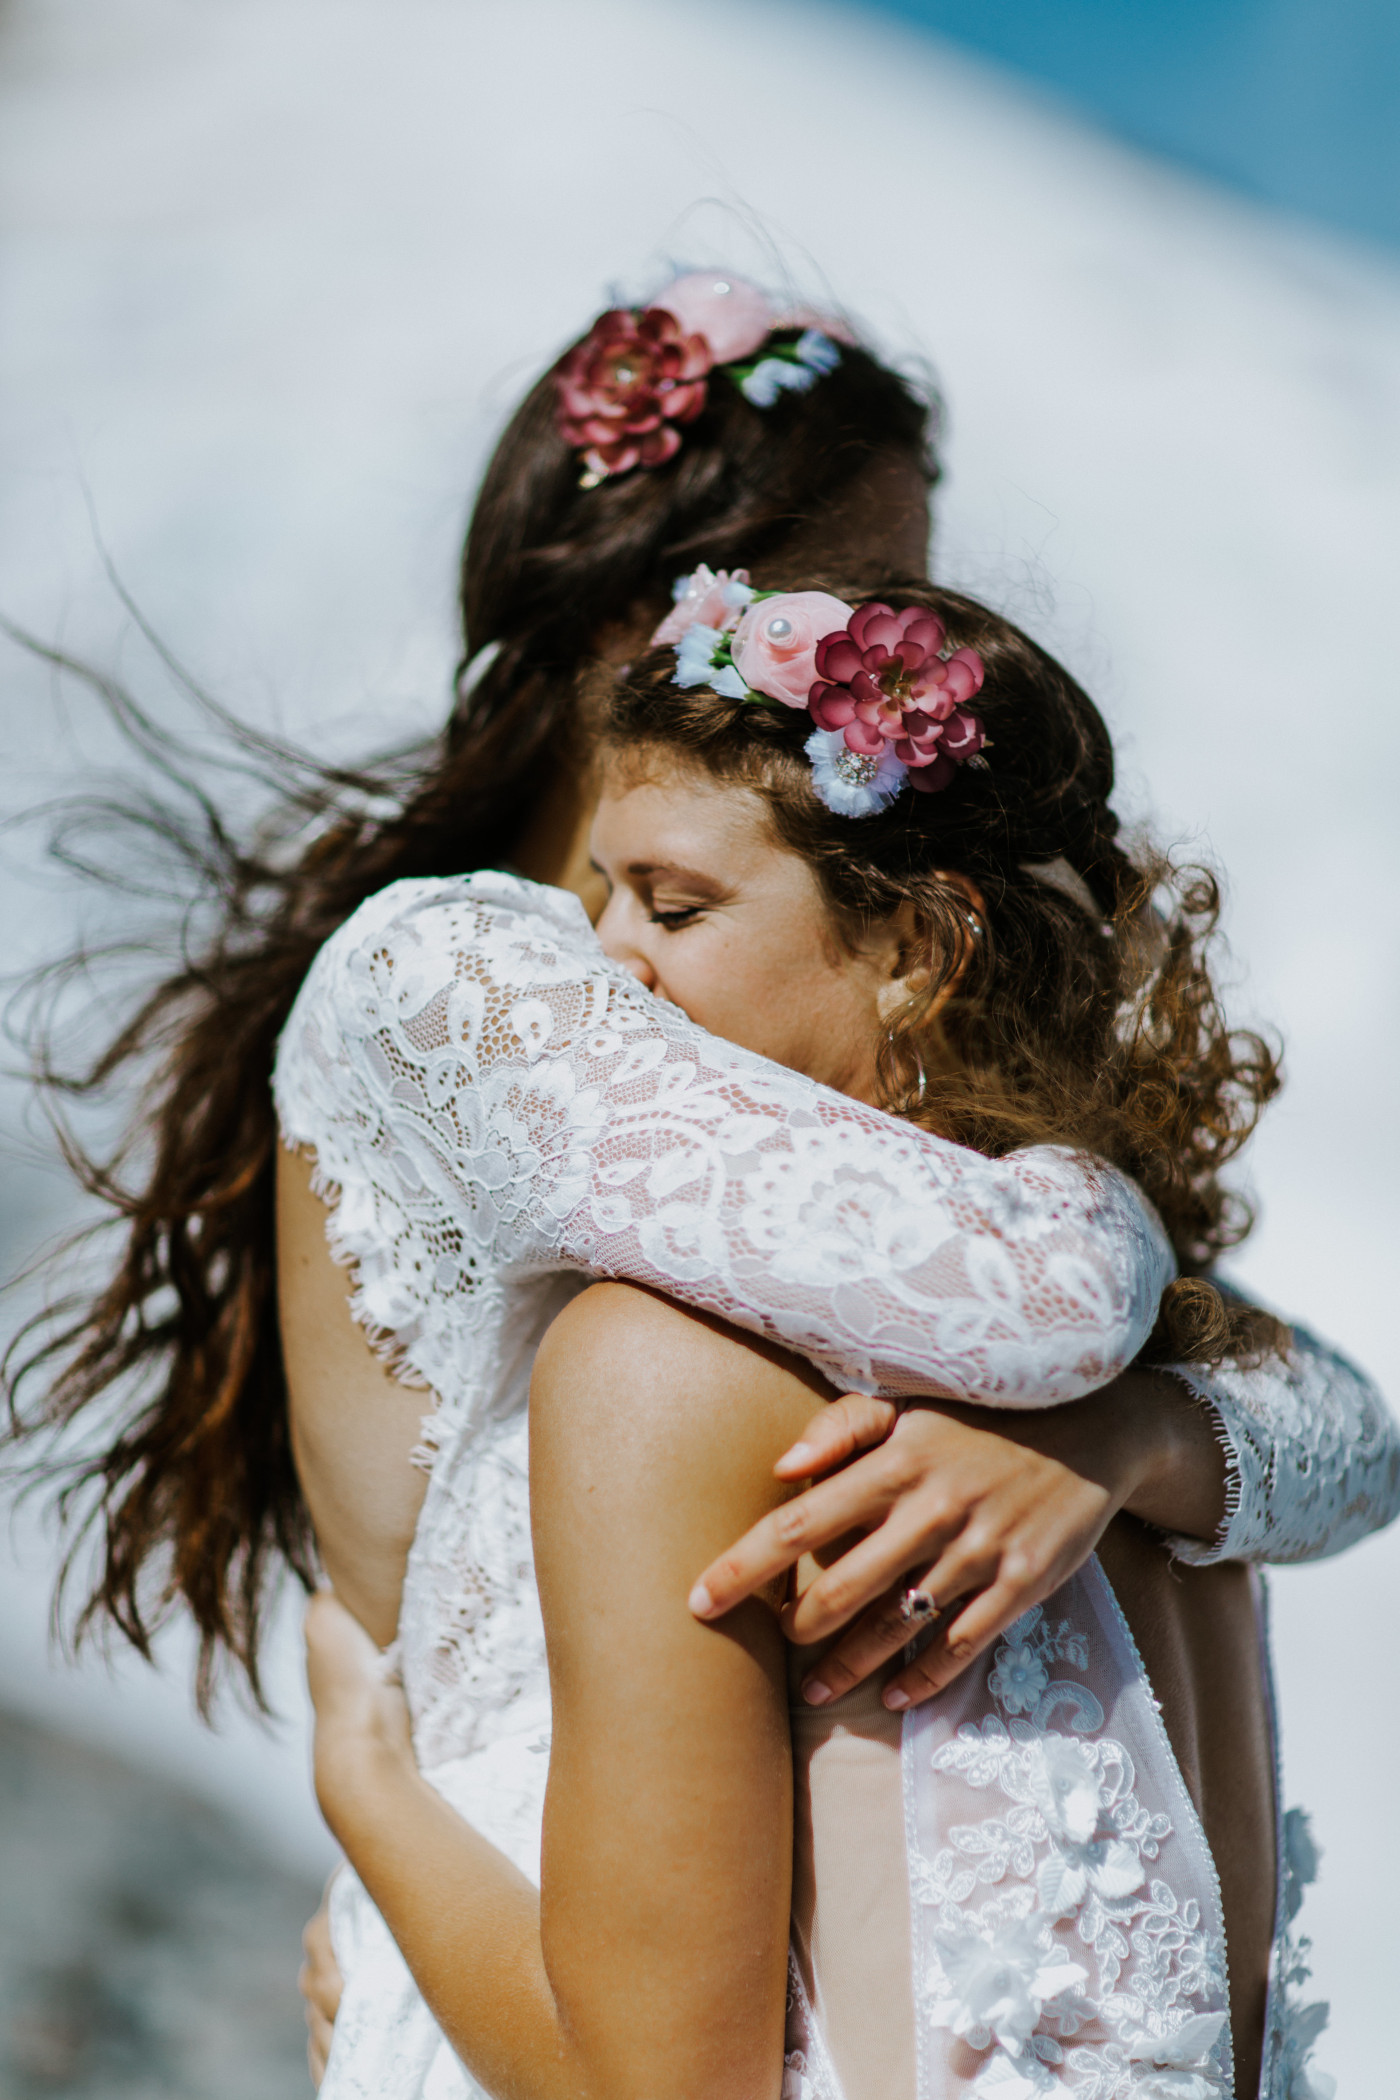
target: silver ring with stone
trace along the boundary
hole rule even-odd
[[[918,1587],[909,1587],[903,1591],[898,1604],[898,1618],[904,1626],[917,1626],[923,1624],[936,1615],[938,1608],[935,1600],[929,1593]]]

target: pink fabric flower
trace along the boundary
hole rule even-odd
[[[774,311],[766,295],[750,283],[721,271],[684,274],[658,295],[652,305],[673,315],[683,335],[703,335],[717,364],[731,363],[749,356],[761,346],[775,324]]]
[[[671,313],[653,307],[639,314],[626,309],[613,309],[598,318],[586,338],[563,357],[555,371],[557,428],[567,443],[581,450],[588,472],[603,478],[639,466],[657,466],[674,455],[682,441],[674,425],[694,420],[706,403],[706,376],[715,361],[707,342],[697,334],[685,335]]]
[[[854,617],[849,606],[823,591],[773,595],[748,607],[734,635],[731,650],[734,665],[749,689],[793,708],[805,708],[818,671],[816,661],[822,639],[841,629]]]
[[[649,646],[654,647],[679,644],[689,627],[697,623],[721,632],[735,624],[749,595],[748,572],[744,570],[713,572],[702,563],[685,582],[672,609],[651,637]]]
[[[987,738],[980,718],[966,705],[982,687],[985,673],[980,655],[966,647],[943,659],[946,631],[937,615],[916,606],[897,612],[877,601],[858,608],[843,632],[824,636],[816,651],[817,682],[810,693],[809,710],[821,729],[842,731],[848,749],[870,758],[890,749],[910,770],[910,785],[927,793],[948,785],[958,766],[981,750]]]

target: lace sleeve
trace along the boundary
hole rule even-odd
[[[1211,1409],[1227,1463],[1226,1515],[1216,1541],[1172,1538],[1171,1548],[1180,1559],[1200,1566],[1227,1559],[1279,1563],[1304,1561],[1336,1554],[1400,1515],[1400,1431],[1375,1386],[1340,1354],[1302,1328],[1295,1328],[1288,1356],[1248,1369],[1233,1365],[1172,1367],[1194,1395]]]
[[[799,1351],[840,1385],[893,1393],[936,1392],[1000,1406],[1042,1407],[1095,1390],[1135,1357],[1174,1263],[1158,1220],[1129,1181],[1107,1166],[1059,1148],[1034,1148],[996,1162],[901,1123],[701,1031],[605,958],[576,900],[505,875],[481,874],[456,880],[399,882],[365,905],[320,952],[282,1037],[275,1083],[285,1139],[314,1146],[322,1179],[339,1187],[337,1250],[359,1270],[360,1318],[396,1341],[401,1362],[438,1390],[460,1356],[464,1301],[510,1267],[562,1267],[644,1283]]]

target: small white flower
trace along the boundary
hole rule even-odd
[[[1100,1812],[1100,1777],[1084,1745],[1065,1736],[1051,1734],[1041,1738],[1031,1748],[1030,1790],[1032,1799],[1040,1810],[1052,1840],[1058,1844],[1080,1846],[1095,1838]],[[1039,1665],[1042,1685],[1045,1677],[1044,1665]],[[1030,1648],[1022,1648],[1020,1654],[1032,1654]]]
[[[931,2019],[977,2049],[987,2047],[993,2038],[1014,2055],[1029,2041],[1046,2002],[1085,1980],[1085,1968],[1066,1959],[1037,1916],[998,1923],[965,1913],[958,1928],[934,1932],[937,1965],[930,1972],[929,1983],[935,1999]]]
[[[1048,1683],[1048,1671],[1034,1648],[1028,1644],[1013,1645],[1005,1644],[996,1651],[995,1666],[988,1678],[988,1689],[1009,1714],[1027,1713],[1036,1706]]]
[[[816,329],[808,329],[801,336],[794,347],[795,353],[800,362],[818,375],[826,375],[840,363],[841,353],[839,346],[828,336]]]
[[[708,681],[716,695],[742,700],[748,697],[750,690],[736,668],[732,664],[713,671]]]
[[[1223,2085],[1213,2057],[1227,2017],[1223,2011],[1189,2016],[1168,2035],[1139,2034],[1129,2047],[1130,2062],[1143,2066],[1132,2087],[1134,2100],[1220,2100]]]
[[[908,769],[888,750],[870,759],[850,751],[841,731],[815,730],[808,739],[804,749],[812,765],[814,789],[818,797],[833,813],[855,818],[875,814],[889,806],[904,789]]]
[[[1039,1866],[1036,1889],[1044,1910],[1054,1918],[1073,1914],[1091,1890],[1103,1901],[1119,1900],[1141,1886],[1144,1876],[1137,1847],[1116,1836],[1099,1836],[1100,1784],[1098,1772],[1083,1745],[1066,1736],[1048,1735],[1031,1747],[1029,1773],[1029,1798],[1040,1811],[1053,1848]]]
[[[771,408],[784,391],[805,392],[813,386],[820,375],[819,371],[806,363],[795,364],[788,360],[774,357],[761,360],[740,382],[740,390],[751,404],[762,409]]]
[[[713,660],[722,638],[720,631],[697,622],[689,627],[676,647],[677,666],[671,681],[682,688],[711,683]]]

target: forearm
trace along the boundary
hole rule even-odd
[[[1126,1512],[1164,1531],[1202,1540],[1215,1539],[1225,1516],[1228,1466],[1212,1416],[1172,1373],[1133,1369],[1070,1408],[1052,1409],[1009,1425],[1004,1418],[981,1417],[983,1424],[1056,1458],[1084,1476],[1113,1484],[1115,1504]]]
[[[1165,1531],[1202,1540],[1215,1539],[1224,1520],[1228,1465],[1212,1415],[1172,1373],[1155,1370],[1128,1370],[1098,1392],[1080,1400],[1010,1416],[1000,1411],[938,1400],[914,1403],[1020,1449],[1051,1459],[1106,1496],[1104,1521],[1121,1510]]]
[[[418,1772],[406,1750],[359,1734],[341,1745],[317,1737],[316,1788],[327,1821],[393,1934],[435,2019],[472,2074],[498,2100],[582,2100],[594,2090],[561,2021],[542,1957],[539,1892],[500,1852],[464,1821]]]

